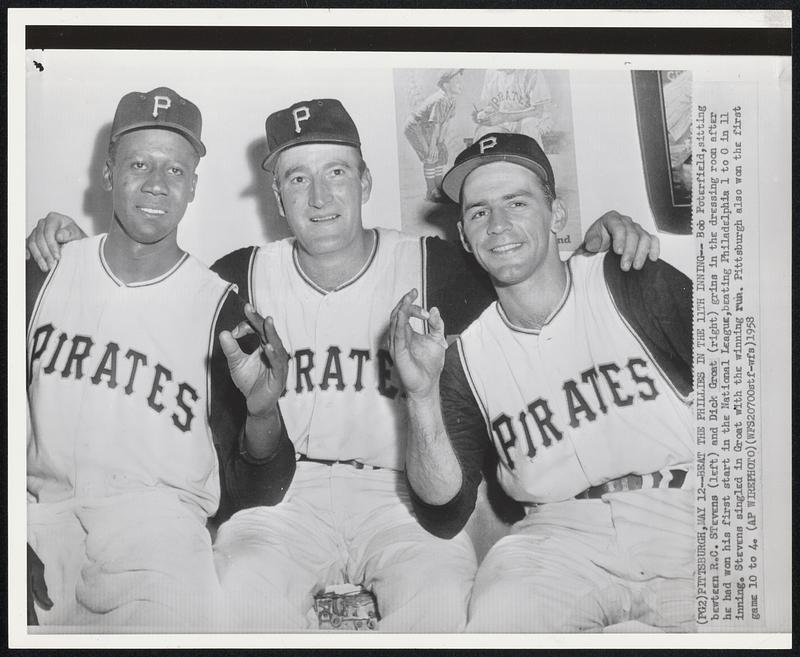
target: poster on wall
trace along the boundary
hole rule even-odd
[[[462,150],[490,133],[518,133],[527,135],[538,141],[553,165],[556,183],[556,193],[567,205],[569,222],[559,237],[560,251],[569,253],[581,243],[581,230],[569,71],[526,69],[419,68],[394,70],[394,76],[402,226],[405,231],[421,234],[437,233],[452,238],[458,210],[441,191],[442,178]]]

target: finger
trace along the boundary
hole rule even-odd
[[[431,335],[438,338],[444,339],[444,323],[437,307],[432,307],[430,310],[428,323]]]
[[[651,261],[655,261],[659,259],[660,253],[660,242],[659,238],[655,235],[650,235],[651,238],[649,252],[649,257]]]
[[[635,270],[640,270],[646,261],[650,248],[651,236],[646,233],[639,239],[632,265]]]
[[[257,333],[262,344],[266,342],[266,338],[264,330],[264,320],[251,304],[247,303],[244,308],[245,315],[249,323],[256,333]]]
[[[638,245],[641,239],[649,240],[643,230],[642,232],[637,225],[631,229],[626,231],[626,234],[623,251],[621,257],[621,268],[625,271],[629,270],[636,254]]]
[[[38,576],[34,576],[33,581],[33,592],[35,600],[39,603],[40,606],[47,610],[51,609],[53,605],[52,601],[49,597],[46,584],[44,578],[44,574],[43,572]]]
[[[27,249],[31,256],[42,271],[45,272],[49,271],[49,266],[41,254],[38,247],[33,239],[29,236],[27,244]]]
[[[247,320],[244,320],[231,330],[232,336],[236,339],[240,339],[248,335],[256,333]]]
[[[269,315],[265,320],[265,331],[267,342],[266,348],[269,348],[270,352],[276,356],[278,360],[282,363],[288,360],[288,354],[274,325],[274,319]]]
[[[597,253],[607,251],[611,243],[610,228],[606,227],[614,221],[609,212],[605,215],[593,223],[587,231],[584,242],[584,247],[587,251]]]
[[[53,267],[56,263],[55,259],[52,254],[45,238],[44,232],[41,228],[41,221],[34,231],[33,237],[41,256],[45,261],[49,268]]]
[[[43,221],[42,236],[51,257],[55,260],[60,259],[61,247],[56,236],[59,231],[60,226],[54,221],[49,220],[52,215],[51,212],[46,219],[40,221],[40,225]]]
[[[616,213],[616,217],[609,225],[609,230],[611,238],[613,251],[618,254],[622,255],[625,251],[629,232],[633,229],[633,223],[630,217]]]
[[[419,305],[413,305],[409,304],[401,308],[400,312],[407,322],[409,318],[414,317],[426,321],[430,318],[430,313]]]

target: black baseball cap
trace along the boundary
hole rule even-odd
[[[131,92],[122,97],[118,104],[112,125],[110,143],[114,143],[122,135],[135,130],[147,128],[159,128],[171,130],[180,134],[189,141],[201,157],[206,154],[206,149],[201,140],[202,119],[200,111],[194,103],[182,97],[173,90],[166,87],[159,87],[148,92]]]
[[[273,113],[266,120],[265,126],[268,153],[262,164],[263,169],[270,170],[279,153],[291,147],[307,143],[335,143],[353,146],[360,150],[361,142],[354,122],[339,100],[335,99],[314,99],[295,103],[287,108]]]
[[[508,161],[529,169],[541,177],[548,185],[555,195],[555,185],[552,167],[546,155],[536,140],[524,134],[508,133],[490,133],[483,136],[457,156],[453,166],[443,178],[442,189],[449,198],[457,203],[459,202],[463,182],[470,173],[479,167],[495,161]]]

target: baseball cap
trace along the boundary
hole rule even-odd
[[[356,147],[360,150],[361,142],[354,122],[339,100],[335,99],[315,99],[296,103],[285,109],[274,112],[266,120],[265,125],[268,153],[262,164],[263,169],[269,170],[280,152],[294,146],[307,143],[339,143]]]
[[[442,87],[442,85],[450,81],[454,77],[464,72],[463,68],[458,69],[448,69],[442,72],[437,82],[437,86]]]
[[[466,177],[476,168],[495,161],[506,161],[518,164],[532,171],[544,179],[554,194],[555,186],[553,171],[550,162],[539,144],[532,138],[524,134],[508,133],[490,133],[483,136],[457,156],[453,166],[443,178],[442,189],[449,198],[458,203],[460,199],[461,188]]]
[[[202,117],[199,109],[195,104],[179,95],[172,89],[165,87],[159,87],[148,92],[131,92],[122,97],[118,104],[112,125],[110,142],[114,143],[121,135],[135,130],[147,128],[161,128],[178,132],[190,142],[200,156],[206,155],[206,149],[201,140]]]

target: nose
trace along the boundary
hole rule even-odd
[[[155,167],[145,181],[142,187],[142,191],[155,195],[167,195],[168,191],[167,183],[164,171],[159,167]]]
[[[496,208],[491,213],[490,218],[487,224],[487,232],[490,234],[500,234],[511,229],[511,224],[507,215],[503,208]]]
[[[329,202],[331,198],[330,190],[327,183],[324,179],[318,177],[311,182],[311,188],[309,192],[309,204],[316,208],[321,208]]]

